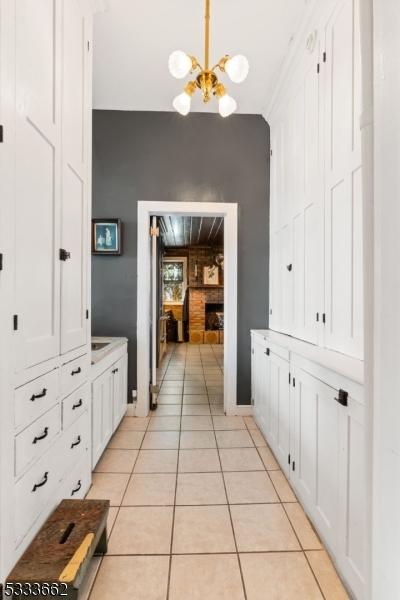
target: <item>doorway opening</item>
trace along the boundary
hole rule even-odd
[[[208,411],[212,414],[238,414],[236,405],[237,331],[237,205],[214,203],[169,203],[139,202],[138,213],[138,310],[137,333],[138,357],[137,363],[138,383],[136,412],[137,416],[146,416],[151,408],[169,404],[171,408],[164,407],[159,411],[165,414],[173,410],[174,403],[194,406],[185,410],[188,414],[194,411]]]
[[[156,352],[156,386],[153,390],[151,402],[161,415],[199,415],[224,414],[223,362],[224,358],[224,217],[211,217],[166,215],[162,217],[152,217],[153,231],[158,232],[157,255],[152,267],[157,270],[156,309],[154,318],[155,334],[152,338]]]

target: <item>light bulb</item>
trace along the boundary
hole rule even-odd
[[[246,78],[248,74],[249,70],[249,63],[246,57],[242,55],[237,55],[227,60],[225,67],[225,70],[231,80],[235,83],[239,83],[243,82]]]
[[[173,106],[177,112],[184,116],[185,116],[190,112],[191,104],[191,97],[187,92],[183,92],[183,93],[179,95],[175,98],[173,102]]]
[[[230,96],[228,94],[224,94],[219,100],[219,112],[222,117],[226,117],[230,116],[233,112],[235,112],[237,108],[237,104],[235,100]]]
[[[175,51],[170,55],[168,64],[169,70],[172,76],[178,79],[184,78],[190,71],[192,67],[192,60],[185,52],[181,51]]]

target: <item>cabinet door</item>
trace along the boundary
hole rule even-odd
[[[111,436],[113,429],[113,375],[110,369],[96,379],[92,385],[92,465],[95,466]]]
[[[293,400],[294,420],[294,435],[292,449],[292,469],[290,473],[290,477],[298,493],[321,532],[329,542],[331,547],[335,548],[337,544],[337,529],[339,521],[339,456],[340,452],[339,433],[339,405],[335,400],[336,390],[300,369],[295,369],[295,392],[292,396]]]
[[[257,340],[258,341],[254,341],[254,410],[255,416],[260,427],[266,436],[267,430],[267,419],[268,407],[267,403],[268,399],[269,375],[270,364],[266,353],[266,345]]]
[[[70,253],[70,258],[62,263],[61,280],[61,352],[65,353],[87,343],[87,322],[86,318],[87,300],[87,256],[89,251],[88,228],[88,212],[90,148],[90,64],[88,46],[90,35],[85,11],[87,7],[86,3],[78,0],[69,0],[63,3],[63,20],[64,24],[63,47],[63,84],[62,88],[63,100],[62,125],[63,148],[62,161],[62,203],[61,228],[62,234],[61,243],[63,249]]]
[[[291,334],[293,325],[293,263],[291,226],[288,224],[279,231],[278,245],[279,267],[280,272],[279,274],[281,289],[281,295],[280,300],[281,304],[280,325],[280,330],[284,333]]]
[[[340,434],[341,448],[340,461],[339,502],[340,516],[339,529],[340,533],[339,562],[340,568],[354,591],[357,597],[364,598],[366,594],[367,550],[368,546],[367,529],[367,509],[366,500],[367,496],[366,475],[365,425],[364,420],[365,407],[359,399],[349,396],[347,408],[340,406]]]
[[[324,277],[323,272],[323,195],[321,127],[321,77],[317,71],[317,63],[319,59],[319,45],[313,55],[307,60],[295,102],[297,109],[294,115],[293,134],[293,142],[296,149],[294,164],[295,168],[295,212],[292,222],[293,248],[293,335],[315,344],[318,342],[319,327],[322,322]],[[321,315],[317,321],[317,313]]]
[[[289,363],[271,351],[269,358],[269,362],[270,382],[268,390],[268,404],[269,410],[268,415],[267,432],[268,442],[273,450],[283,470],[288,474],[289,469],[288,458],[290,451],[290,396],[289,373]]]
[[[114,375],[113,380],[113,397],[114,401],[113,406],[113,431],[117,428],[122,418],[126,411],[127,399],[127,356],[124,356],[115,364],[112,370]]]
[[[326,90],[325,125],[326,135],[325,246],[325,270],[326,320],[325,343],[327,347],[358,358],[363,358],[363,293],[362,234],[362,173],[360,131],[361,99],[361,69],[358,0],[342,0],[326,26],[326,64],[324,70],[326,78]]]
[[[103,448],[102,412],[103,396],[103,391],[104,384],[103,377],[99,377],[92,383],[92,467],[94,468],[100,458]]]
[[[102,427],[103,445],[103,449],[107,444],[114,430],[113,427],[113,405],[114,383],[114,376],[111,369],[109,370],[103,375],[104,379],[102,401]]]
[[[15,3],[16,15],[16,97],[15,178],[15,229],[16,233],[15,266],[16,311],[19,321],[16,336],[16,369],[19,371],[59,355],[60,338],[60,275],[59,248],[61,130],[60,126],[61,88],[61,17],[59,0],[21,0]]]

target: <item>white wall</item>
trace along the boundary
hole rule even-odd
[[[400,0],[374,0],[374,121],[374,161],[375,169],[374,202],[374,356],[373,370],[374,386],[373,413],[373,499],[372,503],[373,533],[372,598],[378,600],[400,598],[400,372],[400,126]]]

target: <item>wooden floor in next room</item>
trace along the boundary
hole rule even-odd
[[[111,503],[109,522],[109,550],[107,555],[93,563],[93,571],[97,571],[89,600],[113,600],[117,597],[138,600],[295,600],[341,600],[348,597],[323,546],[315,533],[253,419],[249,417],[228,417],[223,415],[222,374],[223,347],[179,344],[171,348],[160,370],[162,377],[158,409],[147,418],[125,417],[96,468],[88,498],[109,498]]]

